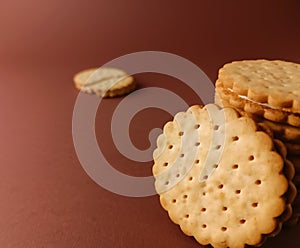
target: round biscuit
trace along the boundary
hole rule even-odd
[[[252,245],[260,245],[265,235],[276,234],[280,229],[281,225],[278,218],[283,215],[286,210],[287,202],[283,195],[288,191],[289,181],[283,173],[284,161],[280,154],[275,151],[273,141],[266,133],[257,130],[255,122],[250,117],[240,117],[236,111],[230,108],[219,109],[217,114],[223,114],[226,121],[217,126],[213,124],[214,114],[209,111],[209,104],[204,107],[193,106],[186,112],[178,113],[172,122],[166,123],[163,134],[158,139],[157,143],[158,147],[154,152],[154,160],[153,173],[156,179],[155,186],[160,196],[161,205],[167,210],[172,221],[179,225],[184,233],[194,237],[202,245],[210,244],[214,247],[243,247],[247,244]],[[199,178],[208,162],[213,161],[209,156],[217,153],[221,146],[223,150],[218,163],[214,165],[215,169],[204,181]],[[217,146],[211,146],[214,134],[223,131],[224,141]]]
[[[216,85],[222,84],[226,88],[233,90],[237,94],[241,95],[248,98],[253,101],[266,104],[273,108],[291,112],[300,113],[300,90],[299,86],[300,80],[300,64],[278,60],[270,60],[261,59],[257,60],[252,60],[236,61],[224,65],[219,71],[218,79]]]
[[[224,101],[234,107],[242,109],[248,113],[254,114],[263,117],[268,120],[293,126],[300,128],[300,114],[286,111],[274,108],[270,108],[268,105],[258,103],[242,97],[243,96],[239,95],[227,88],[228,89],[224,88],[220,82],[216,87],[216,93],[218,96],[218,103],[221,105]]]
[[[119,69],[113,68],[99,67],[101,68],[93,68],[84,70],[76,74],[73,79],[75,85],[80,91],[88,93],[94,93],[103,97],[111,97],[120,96],[128,93],[134,90],[136,86],[136,84],[132,76],[127,75],[127,73]]]

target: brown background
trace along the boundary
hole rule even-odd
[[[128,53],[146,50],[155,50],[169,52],[185,57],[203,69],[212,80],[216,79],[218,68],[228,61],[253,58],[283,59],[300,62],[300,1],[159,1],[140,1],[134,0],[122,1],[26,0],[1,0],[0,5],[0,111],[1,117],[0,128],[0,247],[92,247],[133,247],[200,247],[193,239],[182,234],[178,227],[169,220],[166,213],[159,205],[158,197],[132,198],[116,195],[101,188],[88,177],[78,161],[73,147],[71,131],[73,106],[78,92],[73,86],[72,75],[82,69],[101,65],[115,58]],[[106,141],[105,154],[117,169],[131,175],[149,175],[151,171],[151,161],[141,166],[131,161],[126,161],[114,148],[108,131],[109,118],[120,99],[106,100],[99,109],[96,121],[97,135]],[[147,110],[136,116],[131,125],[134,130],[132,138],[138,147],[146,147],[147,130],[160,126],[171,117],[164,112]],[[183,85],[169,77],[153,74],[139,74],[137,79],[141,87],[160,85],[180,93],[191,105],[200,101],[193,96],[189,97],[189,90],[183,90]],[[300,247],[300,225],[291,229],[286,229],[277,237],[267,242],[263,247]]]

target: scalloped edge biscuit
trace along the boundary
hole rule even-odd
[[[291,151],[291,147],[279,138],[274,140],[274,134],[278,136],[276,132],[278,128],[277,126],[274,131],[274,125],[269,125],[271,121],[266,120],[261,117],[254,114],[250,114],[241,109],[235,108],[242,116],[247,116],[253,119],[257,124],[259,129],[265,132],[272,138],[277,150],[285,161],[286,168],[284,173],[290,181],[289,184],[289,191],[290,199],[289,203],[292,213],[290,213],[288,207],[285,215],[290,215],[290,218],[284,221],[284,224],[288,226],[292,226],[298,223],[300,218],[300,196],[297,191],[297,188],[300,187],[300,157],[297,156],[297,152]],[[215,96],[215,103],[221,106],[228,107],[232,107],[228,102],[224,100],[219,98],[217,94]],[[284,138],[289,138],[289,132],[285,133],[284,130],[279,130],[282,136],[282,131],[284,132],[283,136],[288,135]],[[272,122],[272,124],[279,125],[280,129],[285,124],[276,123]],[[294,129],[294,127],[290,126],[288,127]],[[297,138],[296,136],[292,138]],[[287,147],[289,148],[287,152]]]
[[[280,123],[268,120],[262,117],[255,114],[247,113],[244,109],[240,109],[232,105],[226,100],[222,99],[221,101],[216,95],[215,98],[215,103],[221,106],[222,105],[225,107],[232,107],[236,109],[240,114],[244,116],[245,115],[250,117],[253,119],[258,123],[263,124],[269,127],[276,138],[277,138],[285,142],[299,144],[300,142],[300,128],[289,125],[284,123]]]
[[[266,237],[278,234],[281,228],[282,222],[288,220],[293,212],[290,205],[293,200],[293,195],[290,190],[292,183],[289,177],[293,177],[293,170],[276,150],[272,139],[265,132],[259,131],[254,121],[248,117],[241,117],[233,108],[226,108],[218,110],[225,115],[226,124],[214,126],[208,106],[203,107],[193,106],[186,111],[176,115],[173,121],[166,124],[163,133],[158,139],[158,146],[154,153],[154,160],[153,173],[156,179],[155,186],[168,185],[173,181],[177,182],[163,192],[159,190],[161,205],[167,210],[172,221],[180,226],[184,233],[194,237],[202,245],[210,244],[215,247],[230,247],[234,248],[243,247],[247,244],[252,245],[261,245]],[[215,167],[215,171],[204,181],[199,181],[199,176],[204,169],[213,138],[213,132],[221,132],[226,130],[225,141],[222,154],[219,162]],[[195,158],[189,147],[198,146],[198,151]],[[192,158],[191,168],[186,164],[186,160],[180,160],[188,157]],[[172,170],[172,166],[178,162],[182,171]],[[193,139],[198,137],[199,141],[195,144]],[[192,140],[188,145],[185,140]],[[288,171],[286,177],[284,174],[284,170]],[[165,177],[160,177],[160,174],[165,174]],[[190,170],[183,170],[187,166]],[[217,150],[221,147],[212,147]],[[182,178],[180,173],[185,174]]]
[[[300,127],[300,113],[293,113],[277,109],[272,108],[243,98],[234,92],[228,89],[224,88],[222,84],[219,83],[216,87],[216,98],[218,94],[220,106],[222,101],[224,100],[232,106],[237,108],[242,109],[247,112],[253,114],[263,117],[268,120],[275,122],[279,122],[284,124],[288,124],[295,127]]]
[[[93,68],[84,70],[74,75],[73,80],[75,84],[76,88],[83,92],[88,93],[93,93],[100,96],[104,98],[108,97],[112,97],[121,96],[131,92],[136,88],[136,84],[134,78],[131,76],[127,75],[127,73],[121,70],[114,68],[101,67],[99,68]]]
[[[250,60],[236,61],[226,64],[220,69],[216,85],[222,84],[226,88],[230,88],[237,94],[244,96],[253,101],[260,103],[268,104],[272,108],[278,109],[286,111],[300,113],[300,90],[299,86],[300,80],[300,64],[278,60],[271,60],[260,59],[256,60]]]

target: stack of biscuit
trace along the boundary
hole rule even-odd
[[[300,145],[300,90],[296,88],[300,81],[300,65],[281,61],[256,60],[236,62],[225,65],[220,71],[216,86],[216,103],[204,106],[194,105],[185,112],[181,112],[175,115],[174,120],[165,124],[163,132],[157,139],[157,147],[153,154],[154,159],[153,172],[156,190],[160,197],[160,203],[174,223],[178,224],[185,234],[193,237],[202,245],[210,245],[220,248],[242,248],[246,246],[261,246],[268,237],[273,237],[279,234],[283,225],[297,223],[300,210],[300,197],[296,194],[300,186],[300,155],[298,147]]]
[[[224,106],[231,106],[250,114],[258,120],[265,123],[274,133],[275,137],[283,141],[287,148],[290,155],[300,155],[300,64],[282,61],[252,60],[244,61],[238,61],[227,64],[219,70],[219,76],[216,85],[216,92],[219,96]]]
[[[240,114],[249,116],[262,125],[270,130],[273,137],[283,142],[287,151],[287,159],[293,162],[295,170],[295,176],[293,181],[298,189],[300,189],[300,86],[300,64],[277,60],[262,60],[251,60],[237,61],[226,64],[219,70],[219,74],[216,83],[216,92],[215,101],[219,104],[225,107],[232,107],[239,111]],[[300,197],[297,197],[294,206],[294,221],[296,222],[300,213]]]

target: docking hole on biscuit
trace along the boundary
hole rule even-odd
[[[238,169],[238,164],[235,164],[231,167],[234,169]]]
[[[256,185],[260,185],[261,184],[261,180],[256,180],[255,183]]]
[[[219,150],[221,147],[221,145],[218,145],[214,148],[217,150]]]
[[[200,124],[196,124],[195,127],[195,129],[199,129],[200,128]]]
[[[241,219],[240,222],[240,224],[243,224],[247,221],[245,219]]]
[[[219,129],[219,125],[216,125],[212,128],[216,131]]]
[[[191,107],[192,112],[186,114],[186,119],[179,115],[173,122],[173,127],[164,128],[164,136],[157,143],[162,154],[155,157],[154,173],[156,186],[160,195],[160,200],[163,208],[167,210],[172,221],[180,226],[184,233],[194,236],[199,243],[204,245],[209,244],[218,247],[244,247],[251,244],[259,245],[264,235],[269,235],[268,231],[277,230],[277,223],[273,220],[278,217],[286,217],[284,211],[287,207],[287,202],[281,199],[288,192],[286,183],[282,183],[285,176],[282,171],[283,161],[282,156],[273,148],[274,142],[270,136],[262,134],[252,119],[248,117],[242,117],[232,108],[225,108],[218,114],[224,114],[226,122],[222,124],[218,115],[216,119],[211,121],[208,111],[204,109]],[[224,140],[216,139],[224,131]],[[185,165],[190,165],[190,169],[186,171]],[[167,172],[161,176],[158,174]]]

